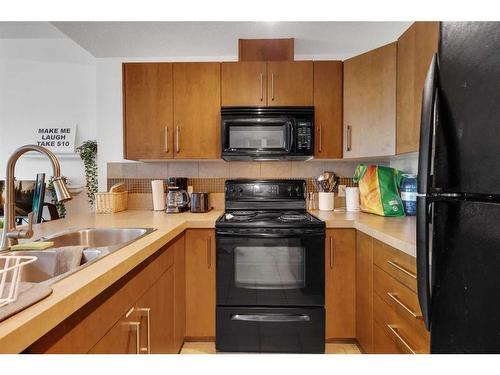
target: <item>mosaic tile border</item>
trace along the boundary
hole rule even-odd
[[[127,191],[130,193],[151,193],[151,181],[159,179],[157,178],[108,178],[107,181],[108,190],[113,185],[117,183],[123,182]],[[196,191],[212,193],[224,193],[224,183],[229,178],[188,178],[188,185],[193,186],[193,190]],[[345,185],[348,187],[357,186],[350,177],[339,177],[339,185]],[[313,182],[313,178],[312,177],[305,178],[308,192],[312,191],[317,193],[317,190]],[[164,189],[167,190],[166,180],[164,180]],[[280,179],[293,179],[291,178],[277,178]],[[334,192],[338,192],[336,188]]]

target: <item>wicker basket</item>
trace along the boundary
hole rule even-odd
[[[114,213],[122,211],[127,210],[128,204],[128,191],[122,192],[110,192],[96,193],[95,197],[96,207],[96,213],[101,214],[105,214]]]

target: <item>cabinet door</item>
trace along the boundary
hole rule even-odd
[[[439,35],[439,22],[416,22],[398,39],[397,68],[397,138],[396,145],[398,154],[418,151],[419,145],[419,138],[422,94],[424,83],[433,54],[437,52]]]
[[[265,106],[267,102],[267,94],[266,90],[267,84],[267,79],[266,74],[267,66],[265,62],[229,62],[221,64],[222,76],[221,82],[222,100],[222,106]]]
[[[174,341],[176,352],[180,352],[181,349],[184,342],[186,331],[186,291],[185,268],[185,250],[184,235],[174,243],[174,284],[175,288],[174,293]]]
[[[396,125],[396,64],[397,44],[395,42],[344,61],[344,99],[343,103],[344,109],[344,149],[343,158],[382,156],[394,155],[395,151]]]
[[[136,302],[136,310],[140,315],[141,328],[140,353],[160,354],[177,353],[174,343],[174,267],[170,266],[163,274],[141,298]]]
[[[141,326],[140,317],[135,308],[132,308],[90,349],[89,354],[140,354],[140,346]]]
[[[313,63],[310,61],[276,61],[274,62],[268,62],[267,67],[268,77],[267,84],[268,106],[313,106]]]
[[[358,231],[356,242],[356,337],[363,350],[368,353],[373,353],[373,242],[372,238]]]
[[[315,118],[315,158],[342,158],[342,89],[343,85],[342,80],[342,61],[314,61],[314,96]]]
[[[123,65],[123,105],[124,127],[124,154],[126,159],[138,160],[157,159],[171,159],[173,155],[173,106],[172,63],[128,63]]]
[[[356,338],[355,310],[356,296],[355,283],[356,267],[356,237],[355,230],[351,229],[331,229],[327,231],[325,247],[326,252],[325,257],[325,297],[326,319],[326,339],[333,339]]]
[[[175,63],[173,70],[174,92],[174,158],[181,159],[193,158],[198,159],[215,159],[220,157],[220,63]]]
[[[215,336],[215,263],[215,234],[213,229],[194,229],[186,231],[185,240],[186,251],[185,255],[186,269],[186,337],[201,339],[213,339]]]

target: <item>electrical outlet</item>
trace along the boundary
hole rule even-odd
[[[338,188],[338,197],[345,197],[346,191],[346,185],[339,185]]]

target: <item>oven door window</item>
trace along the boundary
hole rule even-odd
[[[229,141],[228,148],[234,150],[289,150],[290,146],[290,129],[291,125],[287,122],[275,122],[277,123],[263,124],[242,124],[228,123],[228,139]]]
[[[236,246],[234,252],[235,286],[239,288],[256,289],[299,289],[305,287],[305,247],[267,246]]]

